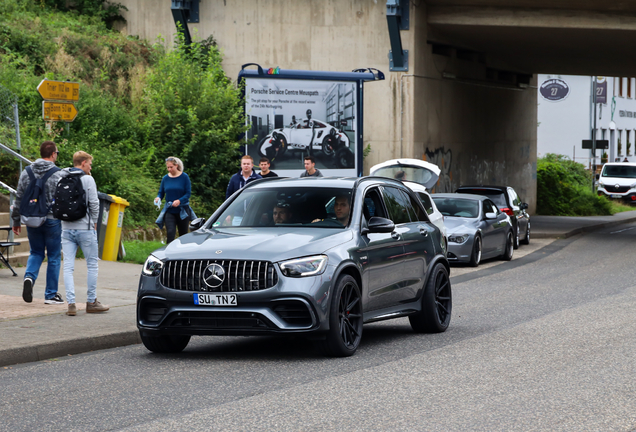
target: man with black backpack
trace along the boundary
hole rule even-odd
[[[75,301],[74,278],[74,263],[78,246],[82,249],[87,265],[88,274],[87,283],[87,294],[86,313],[98,313],[108,311],[109,307],[100,303],[96,298],[96,289],[98,274],[98,241],[96,231],[99,207],[99,202],[95,180],[90,174],[92,167],[92,156],[85,152],[79,151],[73,155],[73,167],[64,169],[63,175],[56,188],[53,212],[55,216],[62,220],[62,245],[64,256],[64,281],[68,306],[67,315],[75,316],[77,312]]]
[[[39,148],[41,157],[34,162],[21,173],[17,189],[16,198],[12,214],[12,230],[18,236],[21,231],[21,223],[26,224],[30,250],[30,255],[28,259],[23,284],[23,301],[30,303],[33,299],[33,287],[46,254],[48,259],[45,294],[45,304],[63,304],[64,302],[58,292],[58,285],[61,257],[61,223],[52,215],[52,206],[56,185],[61,176],[61,170],[54,165],[59,153],[55,143],[51,141],[44,141]]]

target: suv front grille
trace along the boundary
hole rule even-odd
[[[164,264],[160,278],[160,283],[167,288],[190,291],[228,292],[260,290],[270,288],[276,285],[278,281],[278,276],[273,264],[265,261],[231,260],[175,260],[168,261]],[[216,287],[211,287],[206,284],[203,277],[207,266],[215,263],[221,265],[226,273],[220,286]]]
[[[621,186],[617,187],[608,185],[605,185],[605,187],[606,191],[616,193],[624,193],[631,189],[630,186]]]

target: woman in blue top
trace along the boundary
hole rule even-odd
[[[179,158],[173,157],[168,157],[165,161],[168,174],[163,177],[161,183],[158,195],[155,199],[155,203],[159,202],[165,197],[167,203],[172,202],[171,206],[166,209],[164,220],[167,232],[167,242],[168,244],[174,240],[177,227],[180,237],[188,232],[191,216],[189,201],[191,193],[191,183],[188,175],[183,172],[183,163]]]

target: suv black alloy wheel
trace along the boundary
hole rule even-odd
[[[415,314],[409,316],[409,320],[412,327],[415,332],[428,333],[435,333],[444,332],[448,327],[450,323],[452,307],[452,296],[450,280],[446,267],[442,264],[438,263],[433,270],[429,279],[426,285],[422,300],[422,310]]]
[[[329,322],[330,327],[323,345],[327,354],[334,356],[350,356],[354,354],[360,342],[362,334],[363,322],[360,291],[356,281],[351,275],[341,275],[337,283],[336,289],[332,297],[331,302]]]

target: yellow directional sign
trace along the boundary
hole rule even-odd
[[[79,83],[70,82],[52,81],[44,79],[37,87],[38,91],[45,100],[77,101],[79,100]]]
[[[78,112],[76,108],[72,103],[56,102],[42,101],[43,113],[43,120],[56,121],[61,121],[72,122],[77,116]]]

